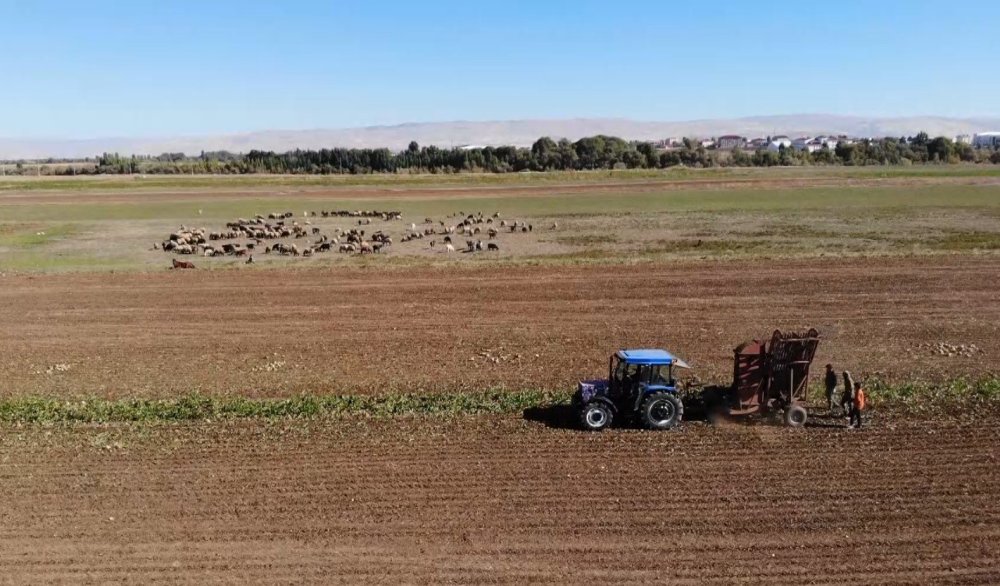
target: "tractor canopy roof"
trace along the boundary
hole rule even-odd
[[[690,368],[686,362],[665,350],[659,349],[631,349],[629,350],[619,350],[616,355],[628,364],[657,365],[674,365],[681,368]]]

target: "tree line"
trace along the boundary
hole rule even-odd
[[[204,152],[197,156],[188,156],[182,153],[166,153],[155,156],[123,156],[116,153],[104,153],[91,165],[54,166],[46,169],[49,174],[252,174],[256,173],[289,174],[459,173],[466,172],[505,173],[526,171],[636,169],[663,169],[681,166],[698,168],[715,167],[752,167],[834,165],[854,166],[977,163],[1000,164],[1000,150],[980,149],[942,137],[931,138],[925,132],[912,137],[865,139],[850,143],[842,141],[834,148],[825,147],[813,152],[783,147],[775,151],[718,150],[706,148],[696,141],[685,139],[680,148],[661,149],[649,142],[624,140],[617,137],[599,135],[574,141],[540,138],[529,148],[511,146],[442,148],[411,143],[406,150],[342,148],[278,152],[255,150],[238,154],[224,151]]]

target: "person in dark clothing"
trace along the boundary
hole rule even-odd
[[[826,364],[825,381],[825,387],[826,397],[828,404],[828,409],[832,414],[834,407],[834,398],[837,386],[838,386],[838,377],[831,364]]]
[[[860,382],[855,382],[854,387],[850,415],[849,426],[858,429],[862,428],[862,412],[866,406],[866,398],[865,393]]]
[[[845,370],[843,374],[844,390],[842,395],[840,404],[844,417],[848,417],[850,412],[853,399],[854,382],[850,372]]]

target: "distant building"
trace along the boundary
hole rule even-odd
[[[972,137],[967,134],[962,134],[955,137],[954,142],[960,144],[972,144]]]
[[[744,137],[736,135],[725,135],[717,138],[716,142],[717,144],[717,148],[723,150],[731,150],[735,148],[743,148],[745,144],[746,140]]]
[[[1000,132],[986,132],[984,133],[976,133],[973,139],[973,146],[977,148],[1000,148]]]
[[[792,146],[795,150],[799,151],[806,150],[807,145],[809,144],[813,137],[799,137],[792,140]]]
[[[755,138],[746,143],[746,148],[754,151],[766,149],[769,143],[768,139],[762,138]]]
[[[772,137],[770,142],[767,147],[767,150],[773,152],[778,152],[782,147],[787,148],[791,148],[792,144],[792,140],[786,136],[780,135],[778,136]]]
[[[714,139],[703,139],[699,141],[700,146],[704,147],[705,148],[710,148],[714,147],[716,143]]]
[[[804,137],[795,139],[792,143],[792,147],[799,151],[805,151],[812,153],[826,148],[830,150],[835,150],[839,141],[834,137],[824,136],[812,137],[814,138]]]
[[[684,146],[684,142],[682,138],[675,137],[671,137],[654,142],[654,147],[665,150],[676,149],[680,148]]]

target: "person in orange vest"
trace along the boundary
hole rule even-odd
[[[866,398],[864,390],[860,382],[855,382],[852,396],[852,400],[849,423],[849,427],[853,427],[859,429],[862,427],[862,412],[866,406]]]

